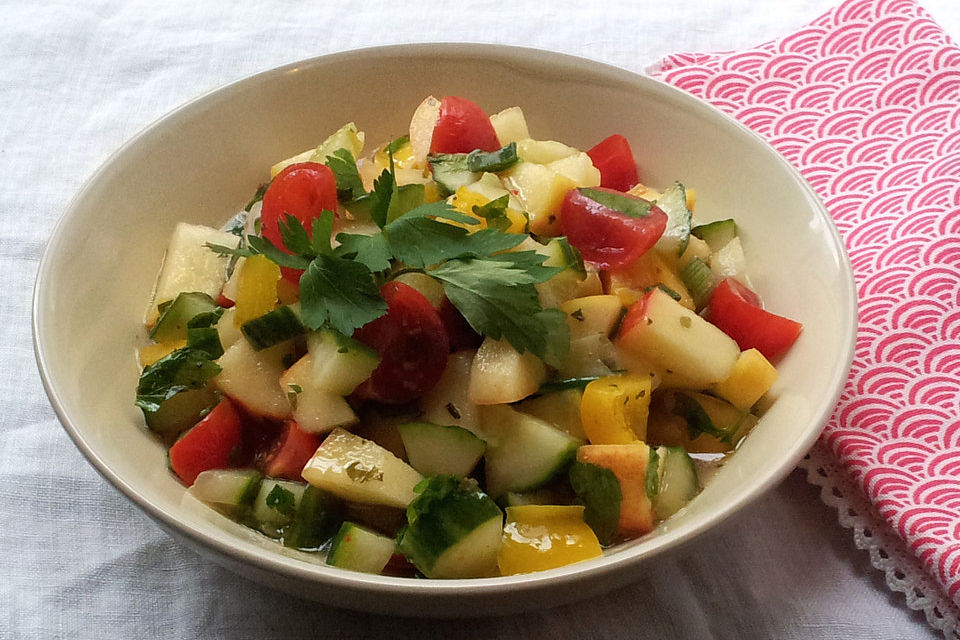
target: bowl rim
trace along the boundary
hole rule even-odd
[[[378,595],[395,595],[399,592],[414,596],[449,593],[466,595],[508,590],[513,593],[573,583],[588,578],[599,581],[689,542],[733,516],[784,479],[813,444],[835,407],[852,364],[857,326],[857,295],[852,269],[843,240],[822,202],[800,173],[762,137],[719,109],[681,90],[649,76],[585,57],[536,48],[497,44],[426,42],[365,47],[311,57],[254,73],[209,90],[167,112],[137,132],[100,163],[66,207],[52,229],[39,264],[34,285],[31,318],[34,353],[45,392],[62,426],[93,467],[109,482],[166,530],[184,535],[191,542],[229,560],[253,565],[275,575],[294,577],[349,591],[360,590]],[[295,69],[327,64],[342,58],[427,55],[446,57],[470,56],[496,60],[533,59],[536,65],[558,66],[571,65],[590,74],[619,79],[711,118],[721,117],[732,128],[758,142],[770,159],[786,170],[826,229],[843,278],[841,319],[843,352],[838,353],[828,385],[834,392],[812,408],[809,423],[813,426],[793,445],[786,456],[746,490],[716,508],[711,514],[687,526],[661,534],[639,553],[629,548],[616,554],[540,572],[491,578],[446,580],[369,575],[311,563],[277,553],[266,553],[222,529],[218,536],[189,525],[157,505],[114,472],[83,435],[83,428],[69,416],[47,370],[54,368],[42,325],[46,285],[55,262],[54,242],[90,192],[114,164],[149,135],[197,109],[213,96],[243,89],[246,85],[270,81]]]

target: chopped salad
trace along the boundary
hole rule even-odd
[[[756,407],[777,379],[775,363],[800,335],[802,325],[765,310],[751,287],[735,220],[695,223],[696,192],[683,183],[642,185],[630,142],[616,133],[585,152],[557,141],[533,138],[519,106],[489,116],[468,98],[430,96],[415,109],[408,133],[367,152],[364,133],[349,122],[315,147],[276,164],[248,206],[219,230],[180,222],[170,240],[145,324],[151,340],[140,351],[141,373],[136,400],[150,429],[169,446],[169,468],[196,498],[287,546],[315,553],[318,561],[355,571],[427,578],[493,577],[549,569],[600,556],[606,546],[645,535],[697,497],[704,461],[732,452],[758,421]]]

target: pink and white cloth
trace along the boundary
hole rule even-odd
[[[801,171],[823,200],[845,240],[858,287],[860,324],[851,375],[820,442],[953,601],[960,606],[960,49],[914,0],[849,0],[798,32],[747,51],[710,54],[675,54],[663,60],[653,75],[717,106],[763,136]]]

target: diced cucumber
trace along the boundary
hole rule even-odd
[[[215,311],[218,307],[214,299],[204,292],[182,292],[171,302],[162,304],[159,317],[156,324],[150,333],[150,338],[157,342],[170,343],[187,339],[187,323],[198,315]]]
[[[709,245],[711,252],[716,252],[728,244],[733,238],[737,237],[737,225],[733,219],[725,219],[716,221],[701,225],[696,226],[691,229],[691,234],[703,240]]]
[[[673,412],[686,420],[691,436],[706,434],[724,442],[734,448],[742,438],[757,422],[757,418],[748,412],[738,409],[726,401],[705,394],[694,392],[679,392],[674,393],[674,405]]]
[[[239,340],[229,347],[218,361],[222,371],[214,378],[214,383],[227,395],[236,400],[252,413],[274,419],[284,419],[290,415],[290,408],[285,391],[282,391],[277,382],[285,369],[285,363],[291,352],[291,344],[284,343],[256,352],[247,340]]]
[[[718,282],[727,277],[733,277],[750,288],[750,284],[746,269],[746,260],[740,239],[736,237],[719,250],[710,256],[710,267],[716,281]]]
[[[680,257],[685,252],[691,231],[692,212],[687,208],[686,195],[684,187],[681,183],[677,182],[662,193],[661,197],[654,203],[668,216],[667,226],[663,234],[656,244],[657,250]]]
[[[683,269],[680,275],[692,298],[696,309],[701,309],[707,304],[715,286],[714,276],[709,266],[699,258],[693,257]]]
[[[454,426],[446,426],[424,422],[410,422],[398,427],[410,465],[424,476],[445,475],[468,476],[476,465],[486,448],[486,443],[468,430]]]
[[[284,546],[307,550],[317,550],[334,536],[342,521],[340,505],[329,496],[319,489],[313,486],[307,486],[303,491],[297,504],[296,512],[290,525],[283,533]]]
[[[279,378],[279,388],[285,393],[290,405],[292,416],[303,430],[309,433],[326,433],[336,427],[355,424],[359,419],[343,396],[319,388],[314,384],[312,355],[308,353],[286,370]]]
[[[517,141],[518,153],[521,160],[528,163],[534,163],[543,165],[580,153],[577,149],[553,140],[543,140],[524,139]]]
[[[596,333],[570,341],[567,354],[557,372],[561,376],[566,379],[607,376],[612,374],[612,369],[603,361],[606,354],[610,360],[614,353],[613,343],[604,335]]]
[[[193,426],[211,409],[219,402],[220,396],[213,387],[208,386],[201,389],[190,389],[182,391],[162,402],[158,411],[143,411],[146,424],[151,430],[159,434],[166,439],[174,437],[184,430]]]
[[[316,388],[341,396],[349,395],[358,385],[367,380],[379,364],[380,358],[375,350],[360,342],[333,330],[324,329],[307,334],[307,346],[313,365],[313,384]]]
[[[303,470],[302,475],[311,484],[347,500],[367,504],[379,504],[402,508],[406,507],[414,497],[414,488],[423,478],[418,472],[388,451],[374,443],[338,428],[328,435]]]
[[[232,307],[224,310],[224,311],[216,326],[219,335],[219,339],[223,349],[225,350],[232,346],[235,342],[243,337],[241,330],[235,325],[236,308]]]
[[[484,454],[487,493],[497,497],[509,491],[522,492],[539,487],[564,470],[575,455],[581,441],[558,429],[543,420],[519,412],[506,405],[495,405],[481,408],[483,431],[489,435],[487,450]]]
[[[550,505],[565,504],[571,501],[573,497],[568,489],[565,491],[558,490],[558,485],[552,485],[531,491],[519,493],[517,492],[506,492],[497,502],[508,507],[532,505]]]
[[[218,505],[229,506],[238,506],[251,504],[258,493],[263,475],[255,469],[210,469],[199,474],[190,489],[191,493],[200,500]]]
[[[241,331],[254,349],[258,351],[295,338],[307,332],[299,317],[299,304],[281,306],[263,315],[248,321],[242,325]]]
[[[306,488],[307,484],[291,481],[266,478],[261,482],[259,491],[253,502],[253,506],[250,516],[254,525],[264,533],[272,537],[280,537],[283,528],[293,521],[300,500]]]
[[[353,122],[349,122],[332,134],[318,146],[309,161],[320,163],[326,163],[328,158],[340,149],[346,149],[355,158],[359,158],[363,149],[365,135],[356,126]]]
[[[683,448],[662,446],[657,448],[658,466],[658,491],[652,498],[653,507],[658,518],[665,519],[671,516],[682,508],[700,492],[700,484],[695,465],[688,453]]]
[[[478,489],[475,482],[450,476],[434,476],[417,485],[418,494],[407,509],[408,524],[399,537],[398,548],[427,578],[458,578],[487,577],[496,575],[498,554],[502,536],[503,513],[492,499]]]
[[[438,185],[441,196],[446,197],[456,192],[458,188],[467,186],[477,181],[480,176],[480,172],[469,170],[468,165],[468,154],[434,154],[428,158],[434,180]]]
[[[351,522],[344,522],[332,542],[327,557],[327,564],[343,569],[360,572],[375,574],[381,574],[396,549],[396,544],[393,539],[376,533],[366,528]]]

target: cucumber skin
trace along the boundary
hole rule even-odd
[[[200,292],[185,292],[178,295],[164,310],[160,315],[156,324],[150,332],[149,337],[157,342],[171,342],[187,338],[187,323],[197,315],[214,311],[218,305],[208,294]]]
[[[295,311],[289,306],[281,306],[261,316],[248,321],[242,325],[241,331],[256,352],[297,337],[306,333],[306,329]]]
[[[660,462],[658,494],[652,498],[652,505],[658,518],[667,519],[689,503],[701,490],[699,479],[693,460],[683,448],[662,446],[657,449]],[[678,489],[678,482],[684,483]]]
[[[437,475],[449,475],[468,476],[473,469],[486,449],[486,443],[467,429],[451,425],[447,426],[424,422],[413,422],[399,425],[398,430],[411,465],[424,476]],[[430,449],[442,448],[449,453],[440,460],[426,453]],[[463,463],[461,468],[454,468],[452,461]],[[411,456],[418,459],[414,465]]]
[[[369,549],[370,542],[389,542],[392,548],[390,553],[383,562],[384,567],[395,549],[395,542],[363,526],[348,521],[343,523],[331,542],[326,561],[328,565],[348,570],[382,574],[383,566],[377,568],[372,566],[370,555],[371,551],[380,551],[380,549]]]
[[[452,476],[435,476],[426,480],[417,486],[421,491],[420,495],[412,501],[408,509],[408,523],[398,536],[398,550],[427,575],[443,554],[479,527],[496,517],[502,519],[504,514],[491,498],[477,489],[466,489],[459,479]],[[442,484],[440,496],[432,493],[432,488]]]
[[[314,486],[308,485],[297,504],[295,517],[283,535],[284,546],[294,548],[308,550],[314,550],[318,549],[335,535],[342,522],[340,505],[327,494]]]

